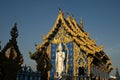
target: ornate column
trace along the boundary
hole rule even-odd
[[[88,59],[88,77],[90,77],[91,71],[91,64],[93,60],[93,57],[89,56]]]

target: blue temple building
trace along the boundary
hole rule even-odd
[[[40,45],[36,45],[36,50],[35,52],[30,54],[31,59],[35,60],[37,64],[36,68],[37,66],[38,71],[41,71],[41,79],[46,80],[44,79],[52,80],[60,78],[70,78],[74,80],[78,80],[81,78],[93,78],[96,80],[102,80],[100,79],[108,80],[109,74],[113,68],[112,65],[110,58],[107,55],[103,50],[103,46],[102,45],[98,46],[96,43],[96,41],[90,38],[89,33],[84,31],[83,29],[84,25],[83,26],[83,22],[81,19],[79,24],[77,23],[75,18],[69,15],[65,16],[64,15],[63,11],[60,10],[59,12],[56,20],[55,23],[50,31],[46,36],[42,37],[43,39],[43,41]]]

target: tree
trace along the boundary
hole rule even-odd
[[[10,35],[11,33],[11,39],[9,41],[3,48],[0,52],[0,80],[16,80],[16,75],[20,69],[23,62],[23,58],[21,52],[20,52],[18,47],[16,37],[17,39],[18,35],[17,27],[16,22],[14,26],[12,29]]]

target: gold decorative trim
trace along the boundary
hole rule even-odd
[[[83,55],[79,55],[77,58],[77,67],[86,67],[87,65],[86,64],[85,57],[84,59]],[[82,60],[82,61],[81,62],[81,60]]]
[[[68,35],[64,28],[64,26],[61,26],[58,32],[54,38],[52,42],[52,43],[56,44],[63,43],[67,43],[71,41],[73,41],[72,37]]]

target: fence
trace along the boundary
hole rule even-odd
[[[40,80],[40,72],[36,71],[37,72],[33,72],[33,70],[29,67],[24,66],[22,67],[21,68],[18,74],[17,75],[16,80]]]

